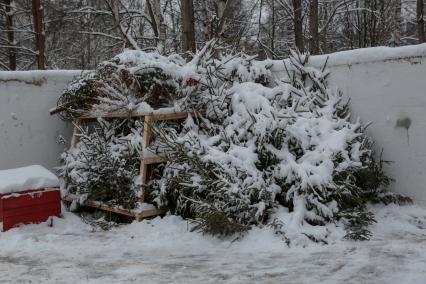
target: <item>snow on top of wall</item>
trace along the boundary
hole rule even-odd
[[[0,171],[0,194],[5,194],[14,192],[18,192],[30,189],[39,189],[44,188],[59,187],[59,181],[57,177],[52,173],[50,171],[39,165],[30,166]]]
[[[327,66],[349,65],[361,63],[396,60],[402,59],[422,57],[426,57],[426,43],[422,44],[399,47],[379,47],[365,48],[343,51],[328,54],[312,56],[310,58],[310,64],[313,66],[323,66],[328,57]],[[278,72],[285,70],[282,60],[272,60],[273,64],[272,71]],[[289,64],[288,59],[283,61]]]
[[[0,71],[0,84],[2,83],[15,82],[29,84],[33,85],[40,86],[47,82],[64,81],[69,81],[73,77],[81,75],[85,71],[79,70],[32,70],[30,71]]]

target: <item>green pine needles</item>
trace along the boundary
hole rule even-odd
[[[375,154],[373,140],[365,134],[365,125],[351,118],[348,103],[344,101],[341,92],[327,85],[328,72],[325,64],[321,69],[310,65],[309,55],[295,52],[283,63],[287,74],[278,79],[271,71],[271,67],[278,62],[260,61],[241,53],[235,54],[226,53],[213,40],[188,63],[178,56],[167,57],[135,51],[128,51],[101,65],[98,69],[78,80],[65,91],[58,104],[58,111],[65,117],[73,117],[86,110],[97,111],[101,110],[128,111],[169,106],[178,110],[199,111],[203,116],[190,117],[181,125],[175,123],[157,124],[154,128],[154,146],[148,150],[167,156],[168,161],[159,168],[159,175],[150,182],[150,198],[157,206],[166,206],[175,214],[191,220],[194,230],[219,236],[242,234],[254,226],[269,226],[290,245],[312,241],[324,243],[343,237],[355,240],[365,240],[372,236],[368,226],[375,222],[374,216],[368,209],[368,202],[409,203],[411,199],[386,191],[390,181],[383,171],[381,158]],[[138,163],[143,153],[141,145],[143,129],[141,120],[99,121],[95,125],[82,130],[81,140],[75,149],[64,154],[60,174],[67,182],[69,191],[89,199],[112,203],[127,208],[136,207]]]

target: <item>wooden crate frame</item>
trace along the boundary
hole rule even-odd
[[[99,118],[125,118],[144,117],[143,142],[143,150],[147,149],[151,145],[152,131],[152,123],[158,121],[164,121],[184,119],[191,115],[196,117],[200,116],[200,112],[173,112],[169,113],[153,112],[131,112],[127,113],[117,112],[107,112],[94,114],[90,113],[85,113],[73,120],[74,127],[70,147],[70,151],[76,146],[79,141],[80,127],[84,120],[91,120]],[[139,213],[134,213],[127,210],[112,207],[96,202],[87,202],[85,206],[94,208],[134,218],[139,222],[145,218],[164,214],[168,210],[164,209],[158,209],[146,210]],[[140,164],[140,173],[142,184],[142,193],[138,200],[143,203],[147,195],[147,184],[149,180],[148,173],[148,169],[149,165],[162,163],[167,161],[167,158],[156,155],[155,156],[143,157]],[[68,202],[72,202],[76,197],[64,196],[61,200]]]

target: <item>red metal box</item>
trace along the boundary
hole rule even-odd
[[[11,193],[0,195],[0,220],[3,224],[3,231],[6,231],[20,224],[38,223],[46,221],[51,216],[55,216],[59,217],[61,214],[61,200],[59,188],[50,188],[48,189],[44,189],[28,190],[17,193]]]

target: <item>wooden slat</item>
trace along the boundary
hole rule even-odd
[[[141,221],[145,218],[155,216],[162,215],[166,213],[167,211],[167,209],[150,209],[152,210],[147,210],[143,211],[140,213],[136,214],[136,219],[137,221]]]
[[[150,115],[150,120],[153,121],[170,120],[174,120],[183,119],[188,117],[188,115],[195,116],[200,116],[200,113],[196,112],[176,112],[178,113],[160,114],[156,114]]]
[[[151,116],[145,116],[143,134],[143,148],[146,149],[149,147],[151,138]]]
[[[147,165],[153,164],[157,164],[166,162],[167,160],[167,158],[166,157],[158,156],[151,156],[153,157],[148,157],[143,159],[143,163]]]
[[[154,112],[115,112],[93,113],[89,113],[91,112],[84,113],[77,118],[82,119],[94,119],[99,117],[104,118],[120,118],[141,117],[150,116],[154,117],[154,120],[169,120],[186,118],[190,114],[194,116],[198,116],[201,114],[198,112],[179,112],[163,113],[152,111]]]
[[[135,213],[128,210],[120,209],[101,204],[97,202],[88,202],[83,205],[84,206],[85,206],[110,212],[127,216],[133,218],[134,218],[138,221],[140,221],[145,218],[164,214],[167,212],[167,209],[155,209],[145,210],[139,213]],[[69,196],[64,196],[63,195],[62,200],[68,202],[73,202],[74,198],[73,198]]]
[[[78,117],[81,119],[95,119],[100,117],[103,118],[122,118],[139,117],[143,117],[147,115],[148,115],[152,114],[148,112],[113,112],[97,113],[93,113],[87,112],[89,113],[84,113]]]
[[[142,193],[140,197],[140,201],[143,203],[147,194],[146,190],[146,186],[148,178],[148,164],[144,162],[144,158],[141,162],[141,164],[140,173],[142,186],[141,191]],[[143,134],[143,147],[144,151],[148,148],[150,144],[151,132],[151,116],[145,116]]]
[[[142,186],[141,190],[141,194],[139,198],[140,202],[144,202],[146,197],[148,194],[147,190],[148,174],[148,166],[150,166],[142,161],[141,164],[141,173],[140,171],[141,179],[141,186]]]
[[[71,141],[70,146],[70,150],[74,149],[79,140],[79,136],[80,132],[78,128],[81,124],[82,119],[81,118],[78,118],[74,119],[74,127]]]
[[[92,202],[88,201],[89,202],[85,202],[83,206],[89,207],[119,214],[134,218],[136,217],[135,213],[133,213],[127,210],[116,208],[101,204],[96,202]],[[68,202],[73,202],[74,200],[75,199],[69,196],[64,196],[63,195],[62,200]]]

